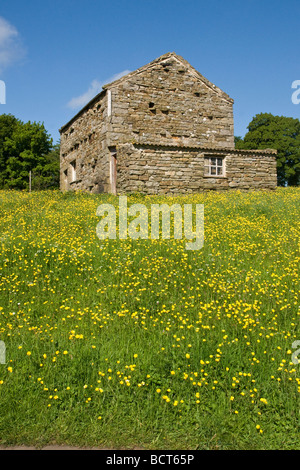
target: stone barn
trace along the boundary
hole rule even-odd
[[[275,189],[277,184],[276,165],[276,150],[235,150],[234,140],[233,99],[205,78],[184,59],[173,52],[167,54],[107,85],[65,125],[60,129],[61,145],[60,184],[61,190],[80,190],[98,193],[105,192],[121,194],[136,192],[148,194],[171,194],[197,192],[205,190],[250,189]]]

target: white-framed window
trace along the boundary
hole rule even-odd
[[[204,176],[210,176],[214,177],[218,176],[223,177],[225,176],[225,157],[223,156],[213,155],[211,156],[205,156],[204,169]]]
[[[74,161],[70,162],[71,176],[71,182],[77,181],[76,180],[76,160],[72,160]]]

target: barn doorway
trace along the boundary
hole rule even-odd
[[[116,149],[115,147],[111,147],[110,150],[110,176],[111,192],[112,194],[116,194],[117,176],[117,154]]]

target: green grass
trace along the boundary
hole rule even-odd
[[[152,449],[299,449],[300,365],[291,362],[293,341],[299,340],[299,278],[300,188],[279,189],[274,192],[252,192],[207,193],[174,197],[130,195],[128,205],[139,202],[150,208],[151,203],[205,204],[205,243],[200,251],[185,250],[185,240],[99,240],[96,235],[96,208],[103,203],[119,204],[116,196],[51,192],[32,193],[0,191],[0,339],[6,344],[6,364],[0,364],[0,445],[24,444],[42,446],[50,443],[119,448],[142,447]]]

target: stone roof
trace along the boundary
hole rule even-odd
[[[207,151],[212,151],[216,153],[229,154],[233,153],[238,154],[245,154],[243,155],[252,154],[260,154],[265,156],[268,155],[276,155],[278,150],[269,148],[265,149],[248,149],[226,148],[221,148],[209,146],[194,146],[179,144],[155,144],[147,143],[133,142],[134,147],[148,148],[163,149],[180,150],[184,151],[185,150],[192,150],[204,152]]]
[[[94,97],[82,108],[65,124],[59,129],[59,131],[60,133],[79,117],[83,112],[87,109],[103,95],[106,93],[106,90],[103,90],[100,92]]]

